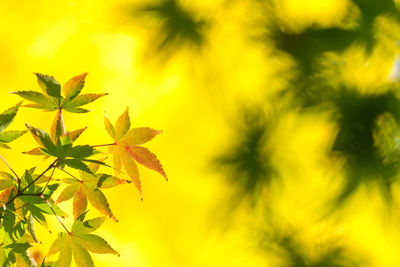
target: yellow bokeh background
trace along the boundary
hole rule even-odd
[[[205,17],[214,17],[214,27],[209,31],[206,52],[190,48],[184,48],[168,56],[168,60],[158,60],[157,53],[150,48],[154,32],[140,25],[140,20],[129,13],[129,7],[137,5],[142,1],[80,0],[61,1],[39,0],[35,1],[0,1],[0,59],[0,109],[4,110],[20,100],[9,92],[19,90],[39,90],[33,72],[53,75],[61,83],[82,72],[88,72],[84,93],[111,93],[88,107],[94,111],[82,115],[64,114],[67,129],[88,128],[78,141],[83,144],[105,144],[111,141],[103,127],[103,110],[113,121],[129,106],[133,126],[147,126],[162,130],[162,134],[146,145],[159,157],[169,178],[168,183],[157,173],[140,167],[144,194],[143,203],[133,185],[125,185],[105,191],[112,210],[120,222],[108,221],[96,232],[109,242],[122,256],[92,255],[96,266],[249,266],[268,266],[275,260],[258,249],[252,231],[265,223],[258,212],[241,206],[233,212],[227,208],[232,186],[211,164],[212,159],[231,144],[235,138],[231,126],[235,118],[236,106],[241,103],[259,104],[284,87],[294,64],[293,60],[269,46],[250,41],[253,32],[247,31],[251,15],[257,18],[258,13],[243,12],[252,9],[250,1],[186,1],[185,8],[197,11]],[[356,199],[335,217],[316,223],[315,211],[323,210],[323,204],[315,194],[322,186],[332,190],[325,197],[335,193],[340,184],[333,179],[342,176],[340,160],[327,159],[325,153],[332,144],[335,127],[329,119],[330,114],[321,114],[316,121],[313,111],[300,114],[288,110],[281,118],[273,137],[279,145],[274,157],[288,184],[296,177],[296,186],[285,186],[280,190],[272,190],[271,195],[280,220],[307,229],[301,239],[310,249],[321,240],[340,237],[355,250],[367,254],[373,266],[400,266],[397,219],[389,216],[382,218],[383,204],[374,190],[363,188]],[[296,32],[314,24],[322,26],[337,25],[351,6],[348,0],[317,1],[275,0],[276,18],[290,30]],[[357,45],[344,52],[349,61],[345,63],[340,77],[365,92],[387,82],[398,48],[382,41],[379,45],[386,48],[384,55],[379,49],[368,58]],[[31,136],[25,135],[11,145],[15,150],[0,152],[19,173],[32,166],[46,167],[40,159],[19,153],[34,147]],[[21,109],[10,129],[23,129],[26,123],[48,130],[54,114],[37,110]],[[60,227],[54,218],[50,224],[51,233],[38,227],[39,237],[43,243],[33,248],[43,257]],[[352,208],[365,201],[369,204],[354,212]],[[71,214],[70,203],[60,205]],[[66,225],[71,225],[71,218],[65,218]],[[90,216],[99,215],[94,211],[89,211]],[[381,21],[383,30],[388,22]],[[273,104],[285,107],[285,102]]]

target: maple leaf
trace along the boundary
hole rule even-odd
[[[34,73],[37,77],[38,83],[43,93],[32,91],[15,91],[10,93],[15,94],[34,103],[28,104],[23,106],[32,108],[43,109],[48,111],[61,110],[65,110],[74,113],[85,113],[91,111],[80,107],[90,103],[101,97],[108,95],[108,93],[98,94],[80,94],[84,86],[87,73],[83,73],[74,77],[65,83],[62,89],[64,97],[61,94],[61,85],[53,76],[45,75],[38,73]]]
[[[34,155],[39,155],[52,156],[57,158],[58,162],[57,166],[62,168],[65,164],[66,165],[72,168],[90,172],[90,170],[84,162],[96,162],[102,164],[102,162],[88,159],[86,158],[98,153],[92,146],[86,145],[81,145],[73,146],[73,143],[86,128],[79,129],[75,131],[64,133],[63,121],[62,120],[61,112],[59,109],[51,127],[50,135],[46,132],[40,129],[31,126],[27,124],[26,125],[33,137],[40,146],[24,153]]]
[[[117,221],[110,208],[107,200],[104,194],[99,188],[109,188],[121,184],[128,183],[129,181],[120,179],[110,175],[101,173],[96,174],[100,164],[93,163],[89,165],[91,173],[80,171],[80,179],[67,178],[62,181],[68,185],[60,194],[57,200],[57,203],[68,200],[73,197],[73,213],[75,218],[77,218],[83,214],[86,210],[88,201],[92,206],[105,215],[116,221]]]
[[[6,110],[2,113],[0,115],[0,147],[10,149],[10,147],[5,143],[8,143],[18,138],[27,132],[28,131],[4,131],[11,123],[14,119],[20,106],[21,106],[22,102],[19,102],[18,104]]]
[[[120,115],[114,127],[105,113],[104,119],[105,127],[110,136],[113,138],[114,142],[113,146],[109,146],[109,152],[113,155],[114,167],[116,170],[116,175],[117,177],[123,165],[123,167],[132,180],[140,194],[143,200],[141,183],[137,166],[135,162],[142,164],[148,168],[158,172],[167,180],[167,176],[160,162],[155,155],[146,148],[138,145],[140,145],[151,140],[156,136],[161,133],[161,131],[146,127],[131,128],[129,113],[129,109],[127,108],[124,113]]]
[[[84,221],[84,217],[86,213],[83,213],[78,219],[74,221],[70,232],[64,233],[66,232],[59,233],[58,237],[51,246],[47,255],[49,256],[58,253],[59,255],[57,262],[57,267],[70,267],[73,257],[77,267],[88,267],[95,266],[89,252],[100,254],[113,254],[119,256],[119,253],[112,248],[104,239],[97,235],[91,234],[94,231],[105,221],[105,217],[100,217]]]

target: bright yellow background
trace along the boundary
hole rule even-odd
[[[128,1],[97,1],[89,0],[63,1],[38,0],[34,1],[0,1],[0,8],[0,97],[2,110],[20,100],[7,92],[17,90],[39,90],[32,72],[54,75],[62,84],[72,76],[89,71],[84,92],[89,93],[109,92],[110,95],[89,106],[93,111],[85,115],[65,114],[65,121],[68,129],[90,126],[80,139],[80,143],[101,144],[111,142],[103,127],[103,110],[107,111],[112,121],[129,105],[133,126],[148,126],[164,132],[147,145],[160,158],[169,178],[168,183],[157,173],[141,168],[144,197],[143,204],[133,185],[125,185],[105,191],[118,223],[108,221],[97,231],[122,255],[118,258],[111,255],[93,255],[96,266],[263,266],[274,261],[257,248],[257,241],[252,231],[264,223],[261,215],[244,207],[235,210],[233,215],[227,207],[232,189],[221,174],[217,173],[211,165],[211,160],[232,142],[232,123],[238,102],[258,103],[261,97],[268,97],[285,85],[285,77],[280,74],[289,69],[293,62],[270,47],[249,40],[253,32],[247,31],[251,16],[257,16],[257,12],[250,14],[244,11],[250,7],[249,1],[191,1],[185,4],[206,17],[213,16],[215,24],[209,33],[206,53],[185,49],[171,55],[170,61],[160,62],[149,47],[153,32],[140,26],[140,20],[128,15],[128,6],[135,3]],[[397,218],[382,215],[382,204],[374,191],[362,190],[359,197],[350,204],[359,207],[358,203],[367,200],[370,204],[355,212],[349,208],[333,219],[316,224],[315,211],[321,209],[322,202],[316,194],[321,187],[331,188],[333,195],[339,184],[332,178],[343,175],[338,169],[341,163],[330,161],[323,156],[331,144],[335,128],[326,116],[315,117],[288,112],[282,118],[275,137],[281,148],[276,151],[276,158],[286,158],[291,168],[280,166],[285,177],[295,177],[297,186],[286,186],[271,193],[280,220],[308,229],[302,238],[311,247],[320,241],[341,238],[356,250],[367,254],[374,266],[399,266]],[[333,25],[343,17],[349,3],[345,0],[313,1],[277,0],[278,16],[288,27],[295,31],[316,22],[322,25]],[[385,82],[397,50],[394,49],[384,61],[377,55],[369,67],[365,67],[363,55],[349,52],[358,68],[349,66],[349,71],[343,71],[344,78],[354,82],[361,90]],[[1,152],[19,173],[35,164],[44,169],[40,160],[18,153],[35,146],[30,136],[26,135],[12,145],[15,150]],[[47,130],[55,114],[22,108],[10,129],[23,129],[25,121]],[[55,235],[38,229],[43,244],[35,248],[45,254]],[[50,229],[54,232],[60,229],[56,221],[52,221]],[[361,76],[364,67],[376,75]],[[63,205],[66,211],[72,213],[69,205]],[[336,168],[325,168],[330,164]]]

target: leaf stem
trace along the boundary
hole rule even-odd
[[[63,169],[59,167],[57,168],[59,169],[73,178],[80,182],[83,182],[75,176]]]
[[[68,230],[59,217],[55,212],[51,205],[47,199],[46,200],[43,194],[39,196],[41,197],[40,198],[44,200],[51,210],[57,219],[69,235],[72,233]]]
[[[63,135],[67,134],[66,133],[65,125],[62,113],[62,108],[59,108],[58,112],[60,113],[60,118],[63,131]]]
[[[116,143],[111,143],[107,144],[95,145],[90,146],[93,147],[98,147],[109,146],[116,145]]]

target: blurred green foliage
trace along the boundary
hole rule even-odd
[[[357,48],[366,59],[364,66],[370,64],[370,60],[378,51],[382,55],[392,55],[386,59],[392,61],[398,52],[389,49],[397,46],[399,36],[397,31],[400,21],[398,8],[393,0],[354,0],[348,2],[342,19],[335,24],[325,25],[315,23],[291,29],[278,17],[279,1],[253,1],[252,7],[244,11],[250,18],[253,10],[261,10],[261,16],[243,27],[250,33],[264,27],[261,36],[254,38],[265,44],[272,44],[272,50],[290,59],[293,63],[290,70],[293,74],[285,86],[274,95],[275,102],[287,103],[291,110],[300,114],[312,111],[317,118],[320,112],[331,112],[330,122],[336,126],[336,132],[331,136],[332,142],[328,156],[332,159],[339,159],[343,161],[342,177],[336,178],[343,184],[334,197],[332,213],[344,207],[348,200],[358,192],[362,186],[378,187],[384,202],[389,206],[393,203],[393,185],[398,179],[400,156],[400,142],[398,128],[400,117],[400,103],[397,79],[399,73],[395,72],[392,77],[384,77],[380,86],[370,85],[357,87],[357,82],[346,80],[344,76],[352,64],[351,50]],[[274,139],[273,133],[279,124],[281,110],[277,110],[273,116],[264,114],[262,105],[266,107],[274,106],[269,102],[264,101],[259,108],[237,108],[237,121],[231,129],[236,138],[225,152],[217,153],[216,162],[234,192],[231,200],[235,205],[249,199],[251,212],[257,204],[265,205],[263,191],[269,191],[275,180],[282,179],[280,168],[273,159],[275,150],[280,150],[279,142]],[[153,44],[160,51],[168,47],[179,51],[181,44],[195,44],[199,46],[206,42],[207,31],[206,24],[213,28],[212,22],[206,22],[185,11],[177,0],[168,0],[152,4],[147,4],[138,10],[152,14],[153,18],[160,21],[158,32],[159,41]],[[283,234],[273,227],[270,234],[260,235],[266,245],[268,253],[273,252],[285,262],[278,266],[365,266],[366,262],[360,263],[360,257],[353,257],[343,246],[328,242],[328,249],[311,258],[303,251],[301,242],[297,242],[295,237]],[[271,202],[264,209],[273,209],[275,203]],[[296,176],[288,183],[296,183]],[[245,53],[237,57],[246,57]],[[322,195],[326,188],[321,188]],[[364,73],[367,80],[368,73]],[[268,92],[268,85],[264,90]]]

